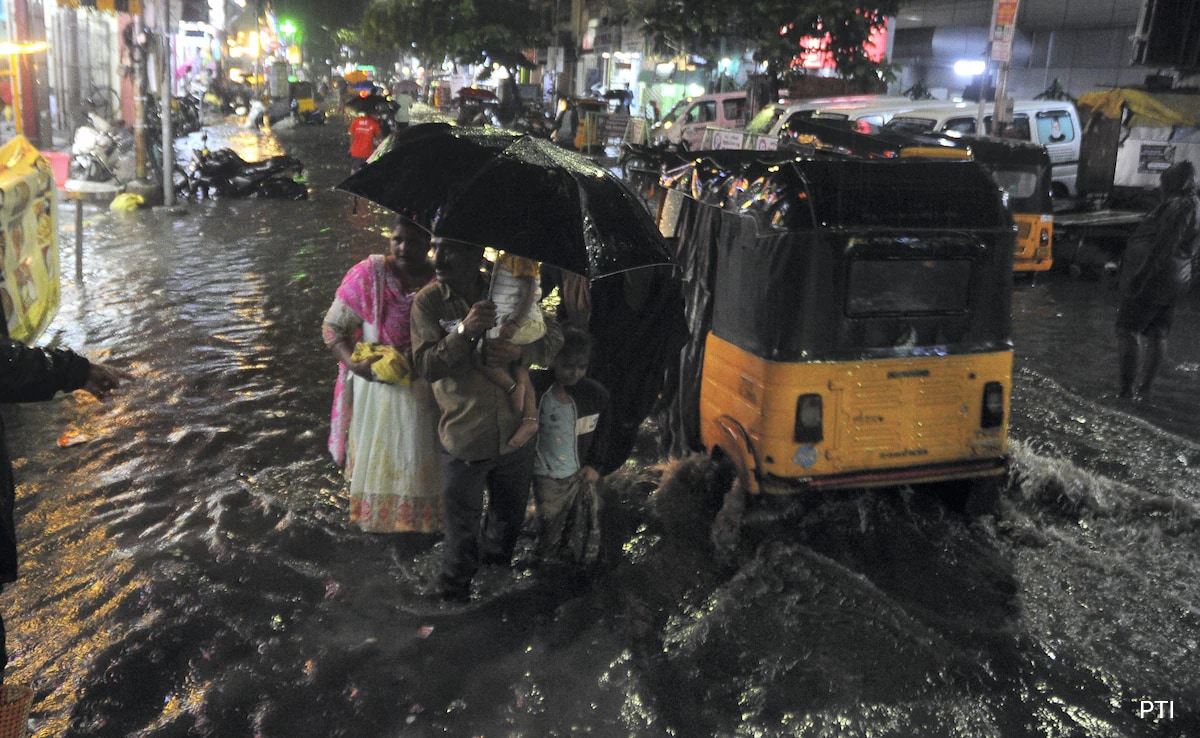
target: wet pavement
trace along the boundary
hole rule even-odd
[[[1017,354],[1012,423],[1016,469],[996,515],[971,522],[949,513],[927,495],[896,489],[810,496],[751,524],[736,563],[718,563],[674,509],[704,479],[700,463],[675,464],[665,480],[651,439],[606,483],[602,564],[588,574],[536,567],[525,537],[513,569],[484,569],[470,606],[446,606],[427,597],[441,547],[435,539],[363,534],[348,523],[342,478],[324,450],[335,365],[318,337],[320,320],[345,269],[385,245],[386,212],[331,189],[346,172],[344,128],[280,125],[269,135],[225,125],[211,128],[210,148],[227,141],[250,160],[285,150],[307,162],[310,201],[228,200],[125,213],[87,207],[83,280],[63,279],[63,305],[46,338],[132,369],[139,378],[103,405],[81,398],[4,409],[19,485],[17,508],[22,578],[0,597],[9,631],[10,678],[33,685],[35,736],[263,736],[616,736],[1163,737],[1200,736],[1200,490],[1194,469],[1200,462],[1200,309],[1197,294],[1179,312],[1168,366],[1153,402],[1139,406],[1111,399],[1113,293],[1108,285],[1055,274],[1018,282],[1013,315]],[[63,274],[73,275],[72,223],[62,223]],[[72,431],[88,442],[60,449],[54,439]]]

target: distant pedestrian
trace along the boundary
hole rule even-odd
[[[411,110],[413,99],[408,93],[400,93],[394,99],[396,106],[394,117],[394,130],[401,130],[408,127],[411,121]]]
[[[501,81],[498,89],[499,93],[499,101],[497,107],[497,118],[501,125],[507,127],[513,123],[521,112],[522,104],[518,87],[510,76]]]
[[[600,505],[598,482],[606,453],[610,422],[610,400],[608,391],[598,382],[587,377],[593,340],[587,333],[575,328],[565,328],[563,344],[550,369],[534,371],[532,377],[538,400],[539,431],[534,469],[534,492],[540,529],[539,551],[543,559],[561,559],[580,564],[594,564],[600,552]]]
[[[375,150],[382,135],[382,130],[378,121],[374,116],[360,112],[351,121],[348,132],[350,137],[349,154],[351,161],[351,173],[355,172],[362,167]]]
[[[1186,293],[1190,285],[1200,237],[1200,200],[1196,192],[1195,171],[1191,162],[1184,160],[1165,170],[1160,177],[1162,202],[1138,227],[1127,243],[1119,276],[1120,301],[1116,323],[1119,370],[1119,396],[1146,400],[1165,353],[1176,302]]]
[[[633,98],[633,94],[628,84],[625,84],[623,89],[620,92],[619,100],[616,111],[617,114],[630,115],[631,111],[631,105]]]
[[[560,109],[551,131],[551,137],[555,144],[572,150],[576,149],[575,142],[578,126],[578,117],[575,105],[569,98],[563,98],[559,105]]]

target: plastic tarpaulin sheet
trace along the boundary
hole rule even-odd
[[[1186,159],[1196,161],[1200,153],[1200,95],[1175,92],[1155,92],[1118,88],[1084,94],[1078,100],[1079,107],[1092,109],[1086,124],[1089,135],[1084,137],[1080,166],[1080,190],[1087,192],[1112,194],[1116,187],[1149,193],[1158,186],[1160,173],[1176,162]],[[1153,198],[1123,196],[1132,208],[1150,207]]]
[[[1183,126],[1200,127],[1200,94],[1156,93],[1130,89],[1118,88],[1109,90],[1087,93],[1078,98],[1078,107],[1090,107],[1095,113],[1114,120],[1121,120],[1124,108],[1128,108],[1132,115],[1128,125],[1135,126]]]
[[[0,148],[0,264],[3,270],[0,281],[0,297],[10,336],[27,344],[34,343],[57,313],[60,298],[57,238],[56,189],[50,164],[26,138],[18,136]]]
[[[650,267],[608,276],[591,281],[592,317],[589,328],[594,340],[589,375],[609,389],[612,400],[612,420],[603,472],[608,473],[619,467],[630,455],[634,448],[641,425],[653,412],[659,400],[664,381],[664,371],[671,369],[686,337],[678,278],[673,267]]]

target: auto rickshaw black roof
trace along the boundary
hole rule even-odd
[[[759,357],[775,361],[903,355],[910,344],[949,353],[974,351],[981,346],[1010,346],[1011,298],[1009,287],[1014,241],[1013,221],[994,182],[979,164],[971,160],[854,159],[841,156],[798,156],[793,152],[734,151],[694,152],[690,162],[665,174],[662,183],[670,188],[661,211],[660,228],[676,241],[693,341],[700,326]],[[908,290],[917,310],[889,305],[884,295],[898,289]],[[911,331],[917,340],[907,345],[901,338]]]
[[[879,127],[860,121],[815,118],[794,119],[787,124],[781,144],[789,150],[814,156],[846,156],[860,158],[893,158],[919,151],[919,155],[928,155],[951,150],[966,151],[990,172],[1019,170],[1033,173],[1042,181],[1025,196],[1009,195],[1012,211],[1022,213],[1051,213],[1053,209],[1051,194],[1050,158],[1044,146],[1023,140],[955,133],[921,133],[898,128]]]
[[[878,126],[859,121],[813,117],[791,120],[785,127],[785,132],[793,135],[793,139],[785,142],[791,147],[803,151],[806,147],[794,139],[810,136],[819,140],[818,145],[809,147],[825,154],[843,154],[869,158],[893,158],[909,147],[968,149],[973,157],[985,163],[1038,164],[1049,163],[1049,156],[1044,146],[1026,140],[952,132],[936,133],[925,133]]]
[[[888,159],[863,160],[820,151],[810,154],[786,150],[767,152],[740,150],[694,151],[687,162],[665,173],[662,184],[703,203],[757,219],[760,233],[820,228],[880,226],[922,228],[991,228],[1004,221],[1003,207],[985,171],[972,161],[908,161],[903,163]]]
[[[1017,139],[952,133],[946,133],[935,137],[950,144],[969,149],[973,157],[990,171],[1021,170],[1035,172],[1040,181],[1037,189],[1028,197],[1017,197],[1010,194],[1010,206],[1014,212],[1027,213],[1053,213],[1051,160],[1045,146],[1031,142]]]

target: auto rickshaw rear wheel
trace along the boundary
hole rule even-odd
[[[998,505],[1001,493],[1007,482],[1006,475],[992,475],[922,485],[924,489],[938,498],[947,509],[970,518],[975,518],[994,513]]]
[[[715,458],[703,453],[694,453],[682,458],[676,458],[664,465],[662,478],[652,498],[652,506],[656,516],[669,534],[696,538],[697,544],[707,544],[709,537],[708,531],[737,473],[728,457]]]

